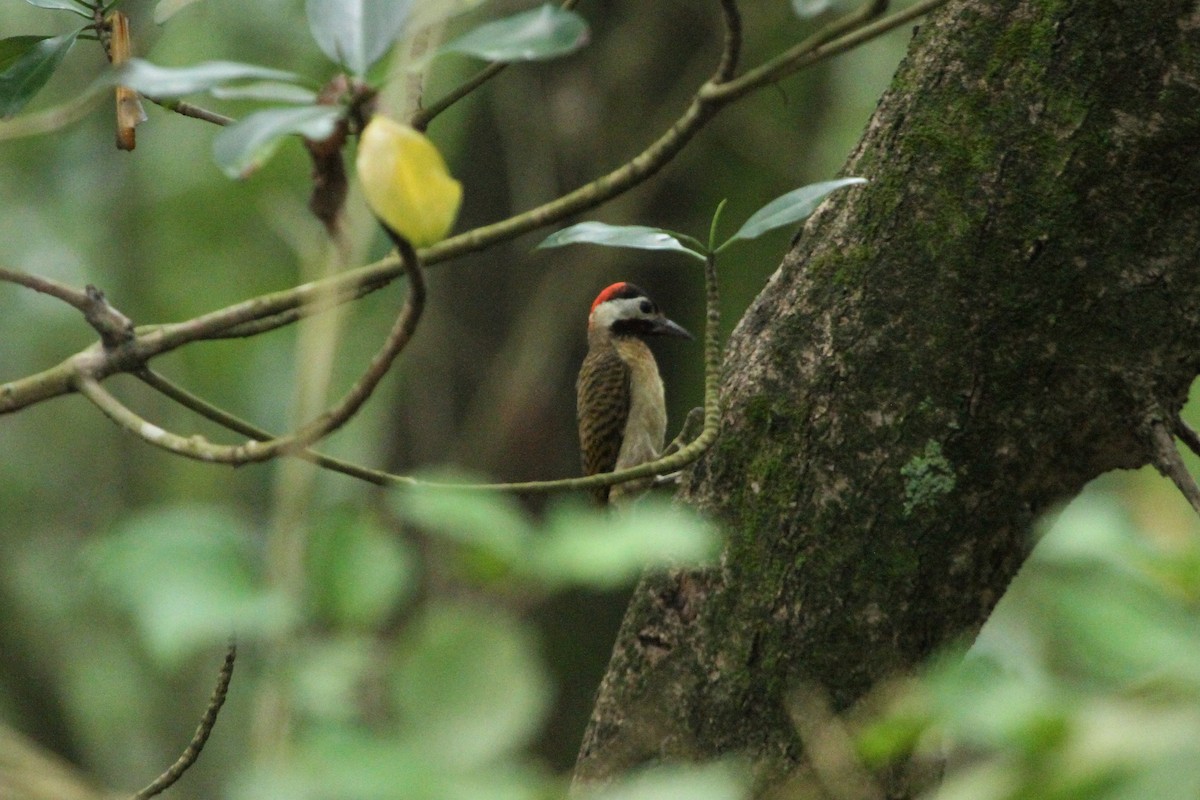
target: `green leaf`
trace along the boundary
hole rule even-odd
[[[1192,564],[1193,539],[1179,552],[1177,541],[1136,528],[1135,517],[1093,486],[1064,509],[1048,530],[965,657],[948,652],[898,699],[900,705],[859,744],[876,757],[903,759],[911,750],[925,756],[934,753],[948,765],[937,797],[1006,800],[1016,797],[1103,798],[1196,797],[1200,788],[1200,639],[1194,598],[1178,591],[1157,560],[1182,555]]]
[[[163,660],[175,663],[192,652],[226,640],[235,630],[240,636],[278,630],[292,619],[282,599],[265,591],[249,544],[253,534],[241,520],[219,506],[179,505],[148,511],[122,520],[110,534],[90,543],[83,553],[86,566],[104,592],[132,614],[150,650]]]
[[[47,36],[31,35],[22,35],[0,39],[0,71],[5,70],[20,57],[40,42],[51,38]]]
[[[90,20],[92,16],[91,10],[76,0],[25,0],[31,5],[42,8],[58,10],[65,10],[79,15]]]
[[[676,800],[681,797],[690,800],[742,800],[750,796],[750,776],[732,764],[723,761],[708,764],[657,766],[640,770],[624,775],[601,789],[582,793],[579,800]]]
[[[796,223],[810,216],[824,198],[835,190],[847,186],[866,183],[866,179],[853,177],[812,184],[792,191],[777,198],[761,208],[750,217],[734,235],[718,249],[722,249],[737,240],[753,239],[769,231]]]
[[[545,4],[539,8],[520,13],[504,19],[484,24],[441,47],[438,53],[457,52],[494,62],[508,62],[542,60],[559,57],[576,51],[587,43],[589,36],[587,23],[576,13]]]
[[[509,566],[519,563],[526,557],[534,534],[530,522],[516,500],[508,494],[418,487],[399,489],[392,494],[393,507],[401,517],[429,531],[478,549]]]
[[[297,83],[303,79],[293,73],[239,62],[217,61],[204,62],[192,66],[175,68],[159,66],[141,59],[132,59],[111,75],[110,82],[129,87],[143,94],[159,99],[175,98],[199,92],[206,92],[235,81],[248,80],[265,80]]]
[[[340,628],[370,629],[382,625],[396,610],[400,601],[415,588],[415,560],[396,537],[381,528],[370,514],[346,507],[323,518],[313,525],[307,557],[307,571],[313,604],[319,616]]]
[[[343,113],[343,109],[331,106],[304,106],[296,108],[277,108],[258,111],[221,130],[214,138],[213,145],[214,160],[226,175],[233,178],[245,178],[269,159],[285,136],[296,134],[315,140],[325,139],[332,134],[337,120]]]
[[[213,97],[220,99],[267,101],[303,104],[314,104],[317,96],[315,92],[307,88],[291,83],[275,81],[264,81],[236,86],[216,86],[210,92]]]
[[[235,795],[235,800],[283,800],[287,798],[344,798],[348,800],[388,800],[392,798],[420,798],[424,800],[441,800],[447,796],[437,790],[444,778],[435,766],[397,740],[365,725],[353,722],[299,726],[294,757],[258,767],[257,780]],[[362,705],[360,697],[352,701],[352,705]]]
[[[160,0],[155,7],[153,16],[155,23],[161,25],[178,12],[184,8],[198,1],[196,0]]]
[[[408,652],[392,672],[395,698],[402,724],[413,732],[413,743],[429,760],[458,770],[489,764],[524,747],[539,728],[549,707],[550,685],[530,631],[510,616],[479,607],[435,605],[411,627],[406,642]]]
[[[538,249],[559,247],[571,244],[587,243],[605,246],[652,250],[668,250],[686,253],[703,261],[704,256],[699,250],[687,247],[680,240],[683,236],[663,229],[644,226],[615,226],[599,222],[583,222],[568,227],[550,235],[538,245]]]
[[[370,679],[372,669],[378,667],[380,644],[374,634],[313,637],[304,643],[290,660],[290,672],[292,695],[300,710],[307,716],[330,720],[353,722],[360,709],[358,703],[365,681]]]
[[[547,531],[534,550],[526,568],[551,585],[561,584],[601,589],[613,589],[631,583],[647,568],[700,563],[714,558],[720,547],[720,536],[711,523],[695,513],[654,497],[646,497],[618,516],[571,503],[553,507],[547,517]]]
[[[77,122],[101,104],[109,94],[109,90],[100,82],[94,82],[84,92],[61,104],[31,113],[19,115],[11,119],[0,120],[0,141],[25,137],[41,135],[60,129]]]
[[[372,64],[383,56],[400,35],[413,9],[414,0],[306,0],[306,11],[311,33],[321,50],[333,61],[344,66],[356,75],[362,76]]]
[[[411,30],[418,30],[444,22],[451,18],[472,10],[483,4],[486,0],[425,0],[416,4],[407,23]]]
[[[0,73],[0,118],[11,116],[25,106],[45,85],[66,55],[74,45],[82,29],[58,37],[41,39],[25,49],[10,62]],[[13,50],[24,46],[28,41],[26,37],[15,37],[21,40],[13,45]]]

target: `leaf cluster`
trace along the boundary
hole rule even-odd
[[[735,233],[719,244],[715,243],[716,231],[723,206],[719,206],[713,218],[707,244],[692,236],[664,229],[637,225],[616,226],[598,222],[583,222],[565,228],[547,237],[538,247],[550,248],[580,243],[648,250],[664,250],[680,252],[702,261],[721,252],[735,242],[754,239],[772,230],[796,224],[811,215],[823,199],[839,188],[866,183],[865,178],[851,177],[808,185],[789,192],[773,200],[752,214]]]
[[[861,752],[875,765],[909,758],[946,763],[945,781],[930,795],[938,800],[1012,800],[1033,797],[1128,799],[1195,797],[1200,791],[1200,630],[1195,623],[1200,606],[1200,543],[1193,539],[1164,546],[1136,527],[1111,496],[1088,492],[1061,513],[965,658],[950,652],[927,670],[860,739]]]
[[[272,103],[236,121],[209,117],[229,124],[212,143],[214,160],[229,177],[245,177],[264,164],[287,136],[297,135],[316,142],[330,137],[339,121],[354,113],[362,91],[357,89],[332,98],[317,90],[327,82],[251,64],[215,61],[175,68],[154,65],[136,58],[97,79],[81,95],[78,102],[86,102],[112,86],[124,86],[169,107],[183,97],[199,94]],[[412,0],[306,0],[305,9],[313,42],[331,61],[351,75],[350,88],[362,83],[397,41],[461,13],[474,3],[422,3]],[[588,24],[572,11],[545,4],[537,8],[479,25],[431,52],[421,66],[439,55],[459,54],[499,64],[557,58],[577,50],[588,41]],[[0,118],[11,117],[27,105],[48,82],[82,34],[106,34],[106,13],[118,3],[99,4],[83,0],[26,0],[38,7],[71,12],[89,20],[88,24],[58,37],[22,35],[0,39]],[[156,8],[155,20],[161,25],[194,1],[163,0]]]
[[[388,514],[341,506],[312,520],[304,563],[305,594],[298,605],[270,586],[262,554],[250,545],[260,534],[219,505],[171,505],[124,519],[84,550],[85,590],[106,598],[133,622],[145,647],[159,662],[174,666],[223,642],[233,628],[243,649],[268,648],[290,636],[298,642],[284,687],[299,716],[293,755],[284,761],[246,765],[234,782],[233,797],[273,797],[283,786],[292,797],[538,798],[556,790],[557,780],[527,753],[549,712],[554,692],[535,634],[510,601],[574,588],[605,589],[628,585],[644,569],[711,561],[720,543],[715,529],[697,514],[654,500],[616,516],[570,504],[554,506],[542,521],[535,521],[508,496],[407,489],[391,493]],[[694,785],[701,775],[712,784],[693,796],[721,800],[743,796],[744,782],[735,771],[719,765],[702,772],[667,770],[639,776],[608,790],[612,797],[651,798]],[[470,591],[430,595],[421,587],[438,574]]]

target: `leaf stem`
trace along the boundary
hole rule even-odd
[[[718,204],[711,219],[708,241],[706,252],[711,253],[719,252],[720,248],[714,247],[719,220],[727,203],[727,198],[723,198]]]
[[[493,62],[488,65],[430,105],[416,110],[409,118],[409,123],[414,129],[425,131],[432,120],[505,70],[509,64],[502,62]],[[579,0],[564,0],[559,7],[565,11],[573,10]]]

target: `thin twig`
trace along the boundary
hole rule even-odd
[[[150,97],[139,93],[141,97],[167,110],[189,117],[223,126],[232,124],[235,119],[183,101]],[[97,30],[107,58],[115,66],[119,66],[122,59],[115,57],[111,42],[113,23],[103,18],[103,7],[98,4],[93,8],[94,20],[93,26]]]
[[[246,321],[227,328],[213,330],[203,337],[208,340],[250,337],[279,328],[332,309],[348,302],[354,301],[388,285],[392,281],[392,277],[368,277],[360,281],[351,277],[351,270],[342,274],[349,279],[340,284],[323,299],[283,310],[273,314]],[[321,286],[330,286],[329,281],[322,281]]]
[[[152,358],[196,341],[223,337],[222,331],[238,330],[238,326],[274,317],[279,324],[269,327],[265,326],[239,335],[265,332],[286,323],[279,320],[279,315],[291,315],[292,320],[335,307],[343,302],[388,284],[393,276],[378,274],[365,266],[325,280],[303,284],[284,291],[258,296],[183,322],[139,327],[133,340],[123,346],[119,354],[87,349],[44,371],[0,385],[0,414],[15,412],[25,407],[74,391],[76,379],[85,372],[93,379],[102,380],[115,373],[139,369]]]
[[[721,0],[721,5],[725,27],[725,38],[720,60],[710,83],[724,83],[733,78],[739,62],[743,37],[742,22],[736,0]]]
[[[178,759],[165,771],[147,786],[133,795],[132,800],[145,800],[162,792],[178,781],[199,757],[215,725],[220,710],[225,701],[232,676],[237,652],[237,643],[231,640],[215,686],[206,709],[190,742]]]
[[[1175,444],[1173,436],[1161,420],[1155,420],[1150,423],[1149,429],[1151,437],[1153,463],[1160,473],[1170,478],[1196,512],[1200,514],[1200,486],[1189,472]]]
[[[0,267],[0,280],[22,286],[58,299],[82,312],[86,312],[91,303],[86,291],[46,278],[18,270]]]
[[[424,308],[425,284],[418,256],[407,241],[392,234],[406,268],[409,286],[404,306],[384,344],[360,377],[341,399],[314,420],[290,434],[265,441],[254,441],[234,446],[214,444],[199,436],[186,437],[167,431],[137,415],[101,386],[96,377],[85,370],[78,371],[74,379],[74,387],[116,423],[149,443],[175,454],[202,461],[237,465],[265,461],[280,455],[301,450],[342,426],[358,411],[411,339]]]
[[[108,303],[104,293],[90,284],[83,290],[43,277],[17,270],[0,267],[0,281],[16,284],[53,297],[60,300],[81,312],[84,318],[100,336],[105,346],[111,348],[128,341],[135,335],[132,323],[128,317]]]
[[[823,29],[804,41],[733,80],[720,85],[708,85],[701,90],[707,99],[731,102],[766,86],[774,84],[800,70],[852,49],[945,5],[948,0],[924,0],[894,14],[875,20],[887,4],[871,1],[857,11]]]
[[[418,109],[409,117],[409,124],[418,130],[424,131],[432,120],[505,70],[508,65],[506,62],[492,62],[438,100],[428,106]],[[559,5],[562,10],[572,10],[577,4],[578,0],[565,0]]]
[[[235,123],[237,119],[184,101],[156,98],[143,95],[145,99],[167,110],[183,116],[193,118],[221,126],[227,126]]]
[[[433,119],[473,92],[506,69],[508,63],[500,62],[493,62],[459,85],[435,102],[427,106],[418,109],[409,117],[409,124],[415,129],[424,131]]]
[[[1177,413],[1172,420],[1172,428],[1173,432],[1195,455],[1200,456],[1200,434],[1183,420]]]

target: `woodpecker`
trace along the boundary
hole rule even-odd
[[[666,412],[663,385],[655,359],[644,339],[653,336],[693,337],[684,328],[667,318],[642,289],[628,282],[617,282],[602,290],[592,304],[588,320],[588,350],[577,379],[577,412],[583,473],[589,475],[631,467],[657,458],[663,447],[666,428]],[[632,498],[648,487],[650,482],[646,480],[593,489],[593,497],[599,504]]]

